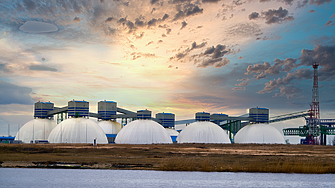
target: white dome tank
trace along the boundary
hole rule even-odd
[[[129,123],[124,127],[123,127],[117,135],[115,141],[115,143],[120,144],[168,144],[172,143],[171,137],[170,136],[163,126],[154,121],[150,120],[136,120]]]
[[[49,135],[51,132],[56,126],[56,124],[54,120],[46,119],[33,119],[22,126],[17,133],[15,137],[15,140],[22,140],[23,143],[30,143],[31,141],[35,142],[35,140],[47,140]]]
[[[226,132],[221,128],[217,125],[211,122],[205,121],[200,121],[192,123],[191,124],[187,126],[182,130],[177,138],[177,142],[180,143],[227,143],[231,143],[229,138]]]
[[[98,124],[91,120],[86,118],[71,118],[63,121],[55,127],[53,131],[50,134],[48,140],[51,143],[92,143],[95,138],[98,144],[106,144],[108,143],[107,138],[105,134]]]
[[[121,129],[121,124],[115,121],[110,121],[112,120],[107,121],[103,120],[99,122],[98,123],[98,124],[104,132],[106,134],[117,134]]]
[[[286,144],[284,137],[277,129],[272,126],[268,124],[252,124],[244,127],[240,130],[238,132],[235,136],[234,139],[235,143],[247,143],[266,144]]]

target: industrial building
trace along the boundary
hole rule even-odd
[[[248,113],[237,117],[230,116],[226,114],[218,113],[198,112],[193,119],[175,121],[175,114],[171,113],[159,113],[153,118],[150,110],[141,110],[134,112],[118,107],[116,101],[98,101],[98,113],[89,112],[89,102],[85,101],[72,100],[68,102],[67,106],[61,107],[54,107],[54,104],[50,102],[37,102],[34,106],[34,119],[28,122],[20,128],[15,137],[15,141],[26,143],[39,143],[43,142],[58,143],[92,143],[93,140],[98,143],[138,144],[175,143],[243,143],[278,144],[285,144],[285,140],[283,136],[300,136],[305,138],[301,140],[301,144],[326,144],[327,135],[335,135],[335,119],[320,119],[320,115],[318,89],[318,63],[313,64],[314,72],[312,101],[310,110],[306,110],[273,117],[269,116],[270,109],[257,107],[248,109]],[[283,130],[283,134],[275,129],[270,123],[279,122],[296,118],[305,118],[307,124],[296,128],[287,128]],[[13,138],[9,136],[7,137],[2,137],[1,140],[9,141]],[[97,118],[97,124],[89,118]],[[181,129],[176,129],[181,123],[184,127]]]

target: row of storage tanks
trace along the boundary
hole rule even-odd
[[[117,111],[117,106],[116,102],[110,101],[100,101],[98,104],[98,114],[101,115],[98,122],[89,119],[89,103],[85,101],[77,101],[73,100],[68,102],[68,118],[58,124],[52,119],[53,115],[48,115],[49,111],[54,110],[54,104],[49,102],[39,102],[35,103],[35,110],[34,119],[22,126],[16,135],[15,140],[20,140],[24,143],[38,142],[61,143],[92,143],[93,139],[96,143],[103,144],[111,143],[122,144],[167,144],[175,142],[180,143],[224,143],[229,144],[231,141],[227,133],[218,125],[210,121],[210,114],[204,112],[196,113],[196,122],[192,123],[187,126],[179,133],[174,129],[175,115],[170,113],[160,113],[155,115],[160,124],[151,119],[151,111],[145,110],[137,111],[137,118],[129,123],[122,127],[120,123],[111,118]],[[285,140],[282,134],[275,128],[267,124],[253,124],[243,127],[235,136],[234,143],[256,143],[285,144]]]

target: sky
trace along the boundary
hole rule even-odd
[[[307,110],[312,100],[313,69],[311,65],[315,62],[319,62],[319,89],[321,118],[335,118],[335,36],[335,5],[333,0],[151,0],[135,1],[113,0],[59,0],[55,1],[41,0],[0,0],[0,134],[6,134],[10,123],[12,135],[22,125],[33,118],[33,104],[38,101],[51,101],[58,107],[63,107],[72,99],[90,101],[90,112],[97,112],[97,102],[103,100],[117,101],[119,107],[134,111],[145,109],[151,110],[155,114],[161,112],[175,113],[177,120],[194,118],[196,112],[224,113],[232,116],[245,114],[248,108],[257,107],[269,108],[271,116]],[[304,125],[304,119],[283,123],[288,126]]]

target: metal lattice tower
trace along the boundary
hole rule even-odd
[[[318,68],[319,64],[318,63],[314,63],[313,65],[314,71],[313,85],[312,96],[312,102],[310,106],[311,106],[310,114],[310,118],[320,119],[319,104],[319,99],[318,82]]]

